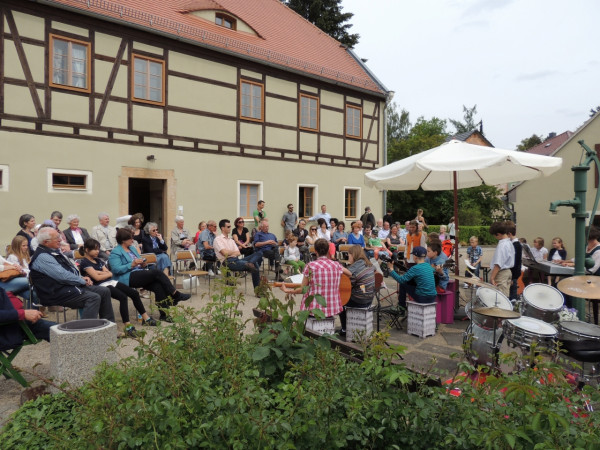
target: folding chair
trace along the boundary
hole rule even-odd
[[[193,277],[206,276],[208,280],[209,290],[210,295],[210,277],[207,271],[200,270],[198,269],[199,265],[192,251],[188,250],[183,250],[176,253],[175,269],[174,273],[177,275],[187,276],[190,282],[190,296],[192,293]],[[191,270],[187,270],[187,263],[191,263],[190,262],[195,264],[196,269]],[[197,295],[198,289],[198,284],[196,281],[195,286],[195,291]]]
[[[73,308],[57,305],[48,306],[40,304],[34,303],[33,299],[35,290],[31,277],[28,277],[30,294],[30,300],[23,302],[26,309],[32,308],[36,308],[45,307],[49,313],[56,313],[56,322],[60,324],[60,316],[62,312],[63,318],[63,322],[67,322],[67,311]],[[76,313],[76,318],[80,318],[81,310],[79,309],[75,309]]]
[[[0,350],[0,374],[9,379],[13,379],[26,388],[29,384],[25,379],[12,364],[12,362],[22,348],[26,345],[31,345],[36,344],[39,342],[32,332],[27,324],[23,321],[16,321],[14,322],[10,322],[0,323],[0,329],[6,326],[13,326],[18,323],[25,334],[24,339],[22,344],[11,349],[6,349]]]
[[[377,271],[375,274],[375,296],[377,301],[377,305],[375,308],[377,315],[377,331],[380,331],[380,321],[382,316],[383,316],[388,318],[390,327],[395,327],[398,329],[402,329],[402,322],[404,318],[403,309],[397,304],[394,305],[392,298],[391,298],[396,292],[389,294],[383,298],[381,296],[381,292],[383,284],[383,275]],[[381,305],[385,302],[384,306]]]

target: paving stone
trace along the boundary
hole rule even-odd
[[[442,335],[448,344],[448,345],[456,347],[461,347],[463,343],[463,333],[447,332],[443,332]]]

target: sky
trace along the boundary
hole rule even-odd
[[[413,124],[418,117],[463,120],[463,107],[477,105],[476,121],[483,120],[483,131],[489,141],[497,148],[514,149],[523,139],[535,134],[545,138],[551,132],[574,131],[588,119],[590,108],[600,105],[600,51],[596,30],[600,16],[600,1],[594,0],[342,0],[343,12],[352,12],[350,33],[360,33],[360,42],[354,49],[358,56],[367,59],[367,66],[388,89],[395,92],[393,100],[400,110],[407,109]],[[447,131],[454,132],[453,126],[448,122]]]

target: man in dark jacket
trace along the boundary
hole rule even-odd
[[[51,228],[42,228],[38,234],[39,245],[32,258],[30,265],[30,276],[37,294],[42,304],[47,306],[58,305],[81,310],[81,319],[88,319],[102,318],[115,322],[111,299],[110,289],[102,286],[94,286],[90,277],[81,277],[78,270],[70,262],[58,249],[60,245],[60,238],[57,231]]]
[[[368,224],[370,224],[372,229],[376,226],[376,221],[374,216],[371,211],[371,209],[368,205],[365,209],[365,213],[362,215],[360,219],[363,224],[363,227],[365,227],[365,229]]]
[[[24,337],[24,331],[17,322],[25,320],[36,338],[49,341],[49,328],[57,323],[41,319],[42,314],[39,310],[24,309],[23,304],[19,298],[1,288],[0,289],[0,323],[15,322],[11,324],[6,324],[0,327],[0,350],[8,350],[17,347],[23,343]]]

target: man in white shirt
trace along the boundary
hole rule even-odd
[[[255,249],[254,253],[244,258],[239,259],[240,253],[239,249],[234,240],[229,236],[231,229],[231,222],[227,219],[223,219],[218,223],[222,233],[214,239],[213,247],[218,260],[232,271],[247,271],[251,272],[253,286],[256,288],[260,283],[259,268],[263,257],[261,249]]]
[[[323,218],[327,224],[327,228],[330,229],[331,227],[330,223],[331,221],[331,215],[327,212],[327,208],[325,204],[324,203],[321,207],[321,213],[309,218],[308,220],[311,221],[318,221],[319,218]]]
[[[107,261],[111,251],[117,245],[116,238],[116,229],[109,225],[110,219],[109,215],[103,212],[98,215],[99,225],[93,226],[90,237],[97,240],[100,244],[100,251],[98,257]]]
[[[490,227],[489,231],[499,242],[491,261],[490,266],[492,269],[490,276],[490,282],[494,285],[508,298],[510,293],[510,286],[512,279],[512,274],[510,269],[513,267],[515,258],[515,249],[510,239],[507,234],[508,229],[505,222],[495,222]]]

